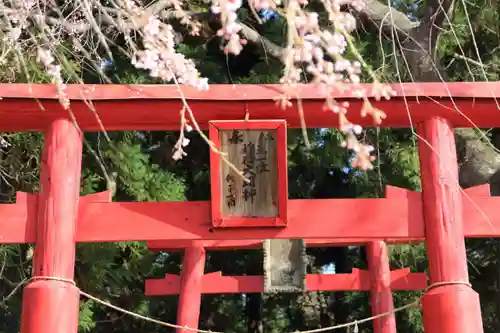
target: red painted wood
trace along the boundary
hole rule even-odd
[[[197,329],[199,321],[202,289],[202,280],[204,275],[204,271],[206,258],[206,254],[204,249],[199,242],[194,242],[191,246],[185,249],[180,279],[178,279],[178,286],[180,291],[180,295],[178,304],[177,321],[177,325],[186,326],[193,329]],[[177,328],[175,333],[191,333],[192,330],[181,329]]]
[[[394,309],[391,285],[391,273],[389,259],[388,248],[385,242],[381,241],[372,241],[367,246],[367,255],[371,287],[370,293],[372,312],[373,316],[385,313],[392,312]],[[377,318],[373,320],[373,333],[396,333],[396,325],[395,314],[393,313],[383,317]]]
[[[129,101],[147,99],[180,99],[180,94],[176,85],[139,85],[117,84],[89,84],[85,85],[77,84],[68,84],[65,92],[70,100],[102,100],[107,101],[121,99]],[[451,83],[429,82],[423,83],[397,83],[389,85],[396,91],[396,97],[404,95],[408,97],[446,97],[451,96],[459,98],[489,98],[500,95],[500,82],[455,82]],[[283,87],[278,84],[213,84],[208,91],[202,91],[182,85],[182,93],[188,100],[217,101],[237,101],[272,100],[283,93]],[[0,96],[4,99],[17,99],[30,98],[59,100],[55,84],[8,84],[0,84]],[[315,84],[298,84],[297,89],[298,95],[305,100],[316,99],[322,100],[325,96]],[[352,90],[344,89],[330,92],[331,97],[338,99],[356,97]],[[368,98],[373,98],[372,84],[356,85],[366,89]]]
[[[333,199],[311,200],[290,200],[288,204],[288,227],[281,229],[270,228],[254,229],[247,228],[224,230],[211,228],[209,202],[134,203],[92,204],[80,220],[78,236],[78,240],[101,241],[114,241],[119,239],[136,240],[167,240],[171,239],[182,240],[264,239],[276,237],[281,238],[366,238],[367,240],[375,238],[414,238],[423,237],[422,211],[419,193],[390,187],[387,192],[388,199]],[[331,216],[331,223],[324,224],[324,216]],[[103,218],[114,215],[114,219]],[[361,205],[364,209],[360,210]]]
[[[107,130],[179,130],[179,111],[182,107],[177,88],[171,85],[134,86],[130,85],[68,85],[67,94],[73,100],[72,109],[78,121],[79,127],[85,131],[95,131],[102,130],[100,120]],[[381,125],[387,127],[407,127],[435,116],[447,118],[454,126],[461,127],[500,127],[497,106],[493,96],[498,96],[500,89],[500,83],[470,83],[458,82],[456,83],[409,83],[392,85],[399,95],[388,101],[374,101],[374,106],[387,113],[387,117]],[[279,85],[212,85],[209,91],[203,92],[183,87],[183,91],[202,129],[207,129],[209,121],[217,119],[232,120],[242,120],[248,110],[251,119],[285,119],[289,127],[300,128],[300,117],[296,105],[285,110],[278,109],[274,100],[283,92]],[[0,131],[41,131],[52,121],[66,112],[61,107],[57,100],[55,85],[17,84],[1,84],[0,89],[1,102],[0,117],[3,121],[0,125]],[[316,85],[300,85],[297,93],[303,100],[303,109],[307,126],[313,128],[338,126],[338,115],[323,110],[324,96]],[[351,121],[364,126],[373,126],[373,121],[368,117],[362,118],[360,112],[363,102],[353,98],[353,92],[346,90],[332,92],[331,96],[341,101],[348,100],[350,104],[349,115]],[[96,110],[90,110],[83,100],[91,99]],[[364,85],[368,92],[371,97],[371,85]],[[450,101],[449,96],[456,97],[454,103]],[[406,103],[402,100],[403,93],[406,97]],[[95,118],[98,113],[100,122]]]
[[[211,121],[209,124],[209,137],[215,146],[219,151],[221,145],[219,135],[219,130],[277,130],[276,140],[277,144],[278,186],[278,216],[271,218],[251,218],[223,217],[221,213],[221,182],[220,167],[222,162],[219,154],[212,150],[210,152],[210,170],[211,192],[211,211],[212,223],[214,227],[283,227],[287,225],[288,184],[287,169],[287,155],[286,122],[282,120],[265,120],[223,121]]]
[[[369,273],[366,271],[353,268],[352,273],[346,274],[307,274],[306,279],[307,291],[369,291],[371,287]],[[204,275],[202,281],[202,294],[245,293],[258,293],[263,292],[264,276],[223,276],[221,272],[213,272]],[[426,288],[427,284],[427,277],[425,273],[410,273],[408,269],[391,271],[391,286],[393,290],[422,290]],[[172,295],[179,294],[180,288],[180,278],[178,275],[168,274],[163,279],[147,279],[145,285],[145,294],[149,296]]]
[[[220,130],[276,130],[283,127],[286,131],[286,121],[273,119],[268,120],[264,119],[260,119],[258,120],[214,120],[209,122],[209,127],[216,130],[215,132],[216,134]]]
[[[195,239],[209,241],[207,246],[213,249],[212,244],[224,244],[234,242],[254,242],[255,249],[262,240],[277,235],[284,238],[291,236],[320,242],[327,239],[333,244],[365,244],[374,239],[386,239],[393,244],[423,241],[424,235],[421,194],[403,189],[388,187],[388,192],[399,192],[407,198],[390,196],[386,199],[344,199],[290,200],[288,213],[292,222],[285,230],[234,230],[214,231],[210,228],[210,202],[166,202],[130,203],[80,202],[79,209],[79,220],[77,228],[77,242],[97,242],[139,240],[171,243],[173,248],[185,248],[184,242]],[[472,238],[500,237],[500,220],[499,215],[500,197],[490,197],[486,195],[490,187],[481,185],[464,191],[462,200],[465,237]],[[34,243],[35,235],[36,196],[19,194],[26,197],[26,201],[16,204],[0,204],[0,241],[5,244]],[[326,214],[334,219],[331,224],[325,224],[321,214]],[[104,216],[116,216],[118,219],[109,219]],[[361,212],[359,206],[365,208]],[[303,221],[307,221],[306,229]]]
[[[52,332],[65,333],[78,333],[78,323],[80,294],[78,288],[61,282],[42,280],[31,283],[24,288],[22,305],[21,326],[21,333],[48,333]]]
[[[40,193],[38,197],[36,245],[33,267],[33,277],[58,277],[66,279],[73,279],[75,259],[76,228],[80,180],[82,148],[82,135],[69,119],[59,119],[54,121],[45,133],[45,142],[41,166],[40,183]],[[35,280],[24,289],[21,328],[21,333],[74,333],[78,332],[79,292],[77,287],[67,282],[52,280]]]
[[[496,237],[500,236],[498,232],[494,232],[500,227],[500,211],[498,208],[500,205],[500,197],[490,197],[490,184],[485,184],[469,188],[463,191],[462,208],[463,224],[465,237],[483,238]]]
[[[16,204],[0,204],[0,216],[3,216],[0,220],[0,243],[8,244],[27,243],[35,243],[36,233],[36,225],[37,205],[38,195],[21,192],[16,192]],[[111,191],[105,191],[98,193],[92,194],[80,197],[79,200],[78,216],[84,215],[91,203],[100,203],[111,202]]]
[[[392,291],[405,290],[424,290],[427,286],[427,280],[428,282],[427,274],[423,273],[411,273],[410,268],[402,268],[390,271],[391,281],[390,287]]]
[[[436,333],[441,332],[445,333],[452,332],[458,332],[462,333],[477,332],[482,333],[483,331],[479,296],[474,290],[467,286],[461,285],[448,285],[433,289],[426,293],[421,299],[423,313],[424,331],[427,333]]]
[[[209,240],[203,241],[203,245],[206,250],[213,251],[222,251],[248,249],[258,249],[262,248],[263,240],[255,240]],[[323,247],[332,247],[362,245],[366,245],[367,240],[348,238],[345,239],[342,238],[338,239],[313,239],[305,240],[308,247],[314,248]],[[189,246],[190,241],[182,241],[173,240],[169,241],[148,241],[147,244],[149,250],[153,252],[173,252],[181,250]],[[392,242],[388,240],[388,243],[398,243],[394,239]],[[404,242],[412,241],[404,239]],[[417,243],[421,240],[413,240]]]
[[[33,195],[20,192],[16,192],[16,204],[0,204],[0,226],[0,243],[5,244],[34,243],[35,241],[36,218],[37,214],[37,195]]]
[[[80,197],[79,204],[79,212],[83,210],[87,207],[92,203],[98,203],[96,202],[102,203],[111,202],[112,200],[112,192],[108,190],[108,191],[99,192],[82,196]]]
[[[418,125],[417,132],[421,137],[419,141],[420,160],[427,251],[431,284],[462,281],[466,284],[469,280],[465,247],[462,214],[462,204],[463,200],[458,183],[458,168],[453,128],[448,121],[441,118],[433,118]],[[446,286],[437,286],[421,298],[424,316],[424,328],[427,333],[483,333],[479,296],[469,287],[454,284]]]
[[[283,230],[252,229],[212,230],[210,219],[210,202],[202,202],[93,203],[86,206],[79,214],[77,241],[86,242],[135,240],[175,240],[210,239],[215,240],[266,239],[275,235],[285,238],[364,238],[368,240],[373,237],[392,238],[423,237],[423,226],[418,192],[410,194],[416,194],[415,198],[375,199],[335,199],[313,200],[289,200],[288,210],[290,225]],[[33,217],[28,220],[26,205],[24,211],[19,209],[13,219],[5,219],[0,226],[3,243],[21,243],[34,241]],[[333,219],[332,223],[326,225],[322,214],[332,215]],[[382,216],[386,210],[396,213],[392,218]],[[14,219],[18,223],[14,229],[6,223]],[[308,228],[304,228],[303,221],[307,221]],[[105,216],[115,216],[117,219],[109,219]],[[357,209],[361,204],[366,210]],[[2,207],[13,205],[0,205],[0,212]]]
[[[288,206],[288,226],[282,229],[272,228],[212,228],[210,218],[210,202],[128,203],[95,203],[90,205],[78,224],[78,241],[83,241],[154,240],[226,240],[280,238],[303,238],[307,239],[320,238],[364,238],[368,240],[384,238],[422,238],[424,234],[420,201],[407,198],[389,199],[335,199],[313,200],[290,200]],[[330,223],[324,223],[324,216],[330,216]],[[113,219],[105,218],[112,215]]]
[[[286,226],[288,223],[288,153],[287,128],[286,121],[283,121],[277,129],[277,155],[278,177],[278,217],[276,220],[276,226]]]
[[[211,148],[210,153],[210,187],[211,193],[210,202],[211,210],[210,214],[211,218],[212,226],[220,226],[223,222],[222,212],[221,191],[221,178],[220,174],[221,162],[220,158]],[[209,123],[209,138],[215,147],[219,150],[221,145],[220,140],[219,134],[219,130],[215,123]]]
[[[269,227],[285,227],[286,225],[280,218],[276,217],[255,218],[251,217],[229,217],[227,218],[217,219],[213,219],[213,226],[217,228],[246,228]]]

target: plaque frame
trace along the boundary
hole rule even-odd
[[[220,131],[234,130],[245,131],[265,131],[276,130],[276,150],[277,186],[277,199],[278,207],[276,217],[259,217],[255,216],[241,217],[231,217],[223,216],[222,207],[222,196],[223,194],[221,176],[221,163],[225,163],[217,152],[212,149],[210,151],[210,172],[211,194],[211,218],[213,227],[223,228],[224,227],[285,227],[287,224],[288,180],[286,120],[281,120],[220,120],[209,122],[209,139],[214,145],[216,149],[220,151],[221,146],[220,137]]]

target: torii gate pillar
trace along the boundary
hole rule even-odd
[[[72,283],[74,275],[76,228],[80,182],[82,147],[82,135],[70,119],[60,118],[53,121],[45,133],[45,141],[40,173],[40,191],[38,195],[38,202],[36,236],[36,244],[33,267],[33,274],[34,280],[24,289],[21,325],[21,333],[77,333],[78,327],[79,302],[80,298],[79,289]]]
[[[458,182],[458,168],[453,128],[447,120],[441,118],[433,117],[418,125],[420,160],[426,242],[428,257],[431,288],[422,298],[424,329],[426,333],[483,333],[479,296],[471,287],[469,283],[462,217],[462,195]]]
[[[184,250],[184,255],[181,273],[181,283],[178,304],[177,321],[178,325],[189,327],[191,329],[177,328],[175,333],[189,333],[198,328],[202,293],[202,281],[204,273],[206,258],[206,252],[203,246],[202,242],[195,242]]]
[[[371,299],[372,315],[375,316],[385,313],[391,313],[394,309],[391,285],[391,272],[387,244],[383,241],[372,241],[367,246],[367,253],[371,287],[370,297]],[[396,325],[395,314],[392,313],[385,316],[373,319],[373,333],[396,333]]]

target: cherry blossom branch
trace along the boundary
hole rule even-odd
[[[36,0],[12,0],[3,6],[5,10],[0,15],[6,23],[9,39],[14,45],[27,45],[37,50],[37,59],[47,75],[56,86],[61,104],[68,109],[70,103],[65,94],[65,85],[62,73],[69,63],[58,50],[59,40],[72,40],[76,59],[93,62],[102,60],[98,50],[105,50],[108,57],[112,58],[110,46],[116,33],[122,35],[127,43],[124,52],[136,68],[147,71],[151,77],[180,85],[187,85],[203,90],[209,89],[208,79],[201,76],[192,60],[188,59],[176,49],[176,33],[172,20],[177,21],[193,35],[199,34],[203,26],[193,16],[205,19],[216,19],[221,26],[215,33],[225,42],[224,52],[237,55],[249,41],[265,50],[267,54],[280,59],[285,67],[281,81],[285,92],[277,101],[282,108],[292,105],[291,99],[296,99],[302,126],[306,127],[299,93],[294,89],[308,74],[325,96],[325,109],[339,116],[340,129],[346,139],[343,145],[355,153],[353,166],[367,169],[372,167],[370,154],[374,148],[363,144],[357,139],[362,129],[348,120],[348,103],[336,101],[332,96],[334,91],[352,89],[364,102],[362,114],[372,116],[376,125],[386,116],[383,112],[372,107],[359,83],[363,71],[367,72],[380,96],[389,98],[393,95],[378,79],[356,50],[350,34],[357,28],[355,16],[342,10],[346,6],[353,9],[360,15],[368,12],[366,4],[380,3],[375,0],[320,0],[329,20],[329,26],[320,26],[317,12],[308,11],[308,0],[288,0],[282,4],[273,0],[247,0],[252,12],[271,9],[276,11],[286,19],[287,28],[286,47],[277,46],[238,20],[238,12],[244,0],[211,0],[209,7],[211,12],[194,15],[187,10],[187,2],[180,0],[160,0],[146,7],[136,0],[112,0],[106,8],[99,0],[79,0],[61,5],[72,9],[60,7],[54,2],[47,2],[42,8]],[[184,99],[181,114],[181,133],[173,155],[174,159],[179,159],[186,155],[184,149],[190,141],[183,134],[187,128],[186,111],[192,122],[197,123],[187,103]],[[198,128],[197,130],[213,150],[213,145]],[[354,59],[347,58],[347,53],[354,54]],[[99,66],[92,65],[100,75]],[[56,58],[62,61],[62,69]],[[71,13],[65,18],[63,12]]]

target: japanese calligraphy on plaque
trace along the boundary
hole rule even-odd
[[[219,135],[221,150],[226,153],[228,159],[237,169],[242,171],[246,181],[240,176],[226,163],[221,163],[220,172],[222,188],[221,208],[223,217],[276,217],[278,213],[278,176],[276,146],[276,130],[220,130]]]

